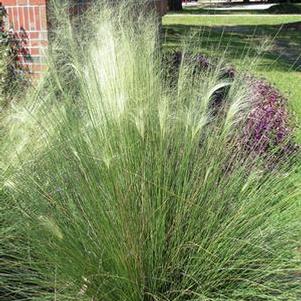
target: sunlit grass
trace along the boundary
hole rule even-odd
[[[283,15],[279,16],[275,15],[267,15],[263,16],[259,15],[234,16],[213,16],[191,15],[181,15],[169,14],[164,17],[164,24],[168,25],[172,25],[176,24],[181,25],[188,25],[211,26],[218,26],[222,25],[224,26],[247,25],[280,25],[285,23],[301,22],[301,16],[297,16]]]
[[[1,142],[0,189],[2,231],[0,240],[1,268],[0,280],[1,288],[7,298],[17,297],[22,300],[134,301],[231,300],[281,300],[297,301],[301,292],[298,285],[300,262],[299,246],[300,222],[300,205],[296,199],[300,194],[294,156],[274,169],[267,168],[260,158],[245,155],[237,141],[249,110],[251,94],[239,75],[231,84],[221,77],[222,59],[214,70],[195,74],[190,62],[184,62],[172,82],[167,78],[158,39],[155,17],[133,14],[133,7],[127,4],[111,8],[106,6],[87,15],[89,30],[74,32],[66,16],[58,10],[59,24],[49,57],[49,74],[22,104],[15,106],[5,121],[6,131]],[[222,86],[229,86],[229,93],[221,114],[216,115],[212,109],[213,94]]]

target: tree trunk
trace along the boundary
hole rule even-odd
[[[182,4],[182,0],[168,0],[169,9],[172,11],[179,11],[183,9]]]

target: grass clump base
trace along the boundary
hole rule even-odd
[[[67,18],[61,16],[59,30],[53,43],[49,59],[49,74],[22,107],[18,106],[8,117],[7,136],[1,147],[1,214],[3,224],[1,244],[1,289],[8,300],[104,300],[108,301],[177,300],[298,300],[300,296],[300,255],[299,251],[300,217],[299,191],[294,156],[275,170],[266,170],[260,159],[246,157],[238,149],[237,142],[241,133],[241,126],[248,115],[250,95],[239,75],[230,84],[220,76],[221,65],[208,72],[194,73],[188,62],[181,64],[175,84],[171,85],[162,67],[162,60],[157,38],[157,25],[154,16],[133,13],[131,5],[123,3],[113,8],[103,3],[100,10],[96,7],[82,17],[89,19],[89,31],[75,32]],[[230,86],[222,115],[214,113],[212,103],[215,92],[225,86]],[[59,64],[63,54],[65,64]]]

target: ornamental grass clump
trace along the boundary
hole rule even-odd
[[[128,301],[173,300],[300,300],[300,209],[297,167],[291,163],[297,159],[293,155],[277,169],[268,172],[256,158],[246,158],[238,151],[237,142],[242,132],[242,126],[250,111],[249,92],[241,77],[235,76],[230,86],[227,79],[222,78],[220,65],[209,72],[194,73],[189,63],[181,63],[178,82],[171,86],[163,71],[162,55],[157,39],[156,17],[135,11],[130,4],[124,2],[113,7],[102,4],[101,9],[92,9],[83,17],[92,29],[92,40],[87,33],[74,32],[65,18],[52,45],[48,75],[26,101],[7,117],[7,135],[1,146],[1,201],[4,205],[0,215],[3,222],[1,241],[0,284],[6,300],[80,300]],[[215,93],[222,87],[229,87],[223,113],[215,113],[212,104]],[[68,65],[52,64],[54,56],[63,51],[68,60]],[[64,67],[70,76],[68,81]]]

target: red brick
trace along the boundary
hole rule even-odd
[[[24,28],[24,22],[23,13],[23,9],[22,7],[18,7],[17,10],[18,17],[19,19],[19,25],[18,29],[22,28],[23,26]]]
[[[15,6],[17,4],[17,0],[1,0],[1,3],[5,6]]]
[[[34,47],[41,47],[42,45],[41,41],[38,39],[36,40],[31,40],[31,46]]]
[[[34,10],[33,8],[29,8],[29,30],[35,30],[35,25],[34,14]]]
[[[33,5],[44,5],[42,4],[46,5],[46,0],[29,0],[30,4]]]
[[[35,24],[35,28],[37,31],[41,30],[40,14],[40,12],[39,7],[34,7]]]
[[[30,55],[34,56],[35,55],[40,55],[41,53],[40,52],[40,48],[38,47],[34,47],[36,48],[31,48],[29,49],[30,53]]]
[[[30,40],[35,39],[39,39],[40,35],[40,33],[35,31],[33,32],[30,31],[26,34],[28,34],[28,37]]]
[[[19,22],[19,16],[17,8],[12,8],[13,21],[12,19],[11,23],[9,19],[10,26],[11,25],[13,25],[14,30],[19,30],[20,23]]]
[[[29,31],[30,30],[29,23],[30,19],[29,21],[29,9],[28,7],[24,7],[23,9],[24,15],[24,27],[26,31]]]
[[[47,70],[47,65],[37,64],[32,64],[27,66],[29,67],[30,71],[35,72],[42,72]]]
[[[46,6],[40,6],[40,15],[41,25],[41,29],[46,30],[47,28],[47,23],[46,10]]]
[[[18,0],[17,3],[19,5],[28,5],[28,0]]]

